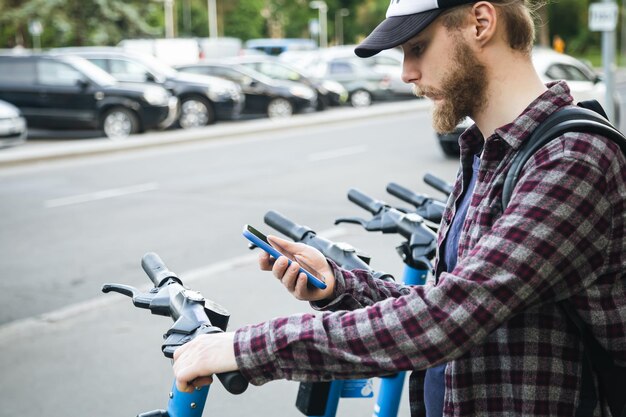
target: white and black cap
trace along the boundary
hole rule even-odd
[[[356,55],[363,58],[370,57],[377,54],[382,50],[393,48],[402,44],[415,36],[424,29],[446,9],[465,4],[475,3],[477,0],[391,0],[385,20],[377,26],[369,36],[355,48]]]

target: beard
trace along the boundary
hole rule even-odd
[[[437,98],[433,111],[433,129],[439,133],[451,133],[464,118],[474,114],[486,105],[487,72],[485,66],[479,62],[474,53],[464,40],[458,35],[454,53],[455,59],[442,78],[442,87],[438,89],[413,85],[413,91],[416,96]]]

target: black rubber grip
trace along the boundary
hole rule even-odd
[[[348,199],[362,208],[366,210],[375,215],[379,213],[385,206],[385,204],[370,197],[363,193],[357,189],[352,188],[348,192]]]
[[[452,185],[448,183],[444,180],[432,174],[428,173],[423,176],[424,182],[439,191],[447,195],[449,195],[452,193],[453,189]]]
[[[166,266],[159,256],[156,253],[150,252],[145,254],[142,258],[141,265],[143,269],[153,283],[154,283],[155,287],[159,287],[163,282],[170,278],[174,278],[179,281],[178,277],[172,272],[168,270]]]
[[[271,227],[295,241],[300,241],[304,238],[306,234],[312,231],[310,228],[296,224],[277,211],[271,210],[264,215],[264,222]]]
[[[418,194],[394,182],[388,184],[386,188],[387,192],[396,197],[402,200],[415,206],[420,206],[424,204],[428,199],[423,196]]]
[[[217,374],[217,376],[223,385],[226,390],[232,394],[237,395],[245,392],[248,386],[248,382],[239,371],[233,371],[229,372]]]

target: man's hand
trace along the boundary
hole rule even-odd
[[[194,388],[204,386],[212,383],[212,374],[238,370],[235,358],[234,345],[234,333],[232,332],[201,335],[180,347],[174,353],[174,363],[173,368],[176,380],[177,389],[182,392],[193,392]]]
[[[277,259],[272,258],[268,253],[262,251],[259,256],[259,265],[262,270],[272,271],[275,277],[279,279],[291,294],[297,299],[307,301],[317,301],[328,298],[332,296],[335,284],[334,274],[324,255],[316,249],[310,246],[300,243],[294,243],[271,235],[267,237],[270,244],[274,241],[286,249],[294,255],[296,259],[300,258],[307,264],[324,276],[327,286],[324,290],[311,286],[307,286],[307,276],[303,273],[298,273],[300,266],[297,262],[292,262],[290,266],[286,257],[282,256]]]

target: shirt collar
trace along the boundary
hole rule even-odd
[[[565,106],[572,104],[573,100],[568,86],[565,81],[557,81],[546,84],[547,90],[530,104],[517,118],[510,123],[499,128],[494,133],[489,140],[499,137],[511,147],[515,149],[519,148],[523,142],[527,139],[537,126],[547,118],[552,113]],[[460,145],[462,155],[477,153],[484,144],[484,139],[478,127],[474,124],[463,133],[460,138]]]
[[[496,129],[495,134],[502,138],[506,143],[514,149],[518,149],[521,145],[544,120],[550,115],[562,107],[572,104],[573,100],[568,86],[565,81],[557,81],[546,84],[547,90],[530,104],[514,121],[500,128]]]

